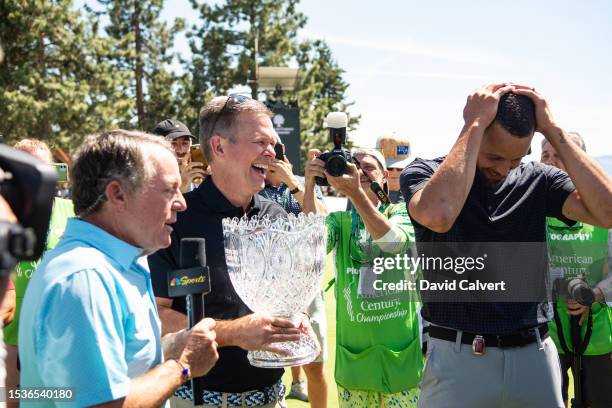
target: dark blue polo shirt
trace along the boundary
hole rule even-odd
[[[463,208],[451,229],[445,233],[437,233],[421,225],[411,217],[420,254],[431,252],[435,246],[450,243],[501,243],[493,245],[502,248],[510,248],[513,243],[538,243],[533,245],[538,253],[531,259],[518,259],[511,253],[507,254],[507,266],[493,272],[501,276],[520,271],[519,262],[537,262],[529,267],[530,278],[529,285],[539,285],[549,291],[548,269],[546,259],[546,216],[556,217],[572,224],[562,214],[562,207],[567,197],[575,188],[568,175],[559,169],[536,162],[522,163],[510,172],[502,184],[495,188],[489,187],[476,171],[474,181]],[[493,301],[449,302],[444,301],[428,302],[426,293],[424,297],[423,317],[434,324],[474,333],[503,335],[539,325],[549,320],[552,312],[546,294],[542,293],[541,298],[518,302],[509,301],[497,302]],[[402,193],[408,204],[414,194],[423,188],[443,161],[442,157],[432,160],[416,159],[402,172],[400,180]],[[424,271],[425,279],[428,273]]]
[[[233,206],[217,188],[209,176],[198,188],[184,195],[187,205],[186,211],[178,213],[177,222],[173,225],[172,242],[171,246],[148,257],[154,293],[158,297],[168,297],[168,285],[167,272],[179,268],[180,242],[182,238],[205,237],[206,257],[210,272],[211,292],[204,297],[206,316],[217,320],[237,318],[251,313],[250,309],[245,305],[235,291],[229,277],[226,264],[222,226],[222,219],[228,217],[241,217],[246,214],[242,208]],[[237,347],[223,347],[218,349],[219,359],[216,364],[204,378],[204,389],[209,391],[240,392],[262,388],[273,384],[282,377],[283,369],[265,369],[252,366],[247,360],[247,351]],[[247,217],[268,215],[273,218],[280,216],[286,217],[286,212],[277,204],[256,194],[246,212]],[[172,308],[186,314],[185,297],[174,299]]]

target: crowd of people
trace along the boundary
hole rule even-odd
[[[240,95],[214,97],[199,113],[199,138],[177,119],[163,119],[150,133],[117,129],[88,136],[75,153],[70,169],[71,199],[55,198],[44,257],[37,262],[21,262],[15,269],[1,309],[6,349],[7,389],[70,388],[73,392],[69,401],[37,400],[39,406],[194,406],[191,378],[201,378],[203,407],[286,407],[286,398],[299,398],[314,407],[326,407],[330,390],[323,366],[332,364],[340,407],[568,407],[568,369],[580,387],[575,394],[577,407],[612,407],[612,395],[606,387],[612,377],[612,283],[611,262],[612,180],[587,153],[581,135],[560,129],[544,96],[530,87],[508,83],[484,85],[469,95],[463,113],[464,125],[445,157],[413,159],[409,141],[396,135],[380,136],[374,148],[354,148],[343,175],[331,176],[319,150],[309,150],[303,177],[296,176],[272,123],[270,110],[262,103]],[[228,217],[283,217],[304,213],[324,214],[328,253],[333,253],[335,308],[335,361],[327,362],[328,334],[322,289],[297,321],[253,313],[236,293],[229,277],[224,248],[222,220]],[[502,267],[494,261],[484,272],[510,280],[529,274],[524,284],[538,288],[526,299],[486,296],[470,292],[468,297],[441,299],[428,291],[380,289],[379,283],[453,280],[463,273],[426,267],[413,272],[389,262],[397,257],[462,256],[465,245],[477,248],[479,244],[494,245],[507,262]],[[167,273],[180,268],[182,238],[204,238],[212,291],[204,296],[206,317],[188,329],[186,299],[169,295]],[[283,369],[253,367],[246,356],[249,349],[284,353],[277,343],[297,340],[306,333],[319,345],[320,355],[308,365],[291,368],[292,384],[288,393],[282,383]],[[347,210],[329,212],[316,180],[323,177],[334,190],[348,197]],[[53,160],[48,146],[34,139],[24,139],[15,146],[48,164]],[[589,302],[569,297],[567,281],[577,269]],[[541,162],[525,162],[535,131],[544,135]],[[526,243],[532,256],[518,260],[514,251]],[[381,273],[373,267],[377,259],[389,266]],[[202,159],[193,159],[194,146],[202,152]],[[14,398],[7,405],[19,406]]]

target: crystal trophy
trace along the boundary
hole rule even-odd
[[[287,218],[281,217],[272,219],[267,216],[248,218],[227,218],[223,220],[223,229],[226,260],[229,276],[235,290],[243,301],[253,312],[264,315],[289,319],[297,324],[301,319],[302,315],[321,288],[326,258],[326,241],[325,216],[312,214],[295,216],[290,213]],[[287,356],[263,350],[249,351],[248,358],[253,366],[269,368],[302,365],[311,362],[318,356],[318,350],[314,340],[302,333],[300,340],[293,342],[283,342],[274,344],[287,352]]]

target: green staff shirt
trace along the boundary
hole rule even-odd
[[[608,271],[609,242],[607,230],[587,224],[578,223],[571,227],[554,218],[547,218],[547,237],[549,253],[549,261],[552,280],[560,279],[565,280],[575,277],[582,277],[592,287],[603,281]],[[603,302],[592,305],[593,324],[592,335],[584,355],[602,355],[612,352],[612,309]],[[566,299],[563,295],[557,299],[557,309],[563,330],[563,335],[568,348],[573,350],[570,333],[570,319]],[[559,341],[559,332],[554,320],[549,323],[551,335],[560,353],[564,354]],[[581,328],[583,339],[586,333],[587,325],[585,320]]]
[[[415,388],[421,379],[423,363],[419,333],[416,292],[405,290],[394,291],[374,289],[384,282],[399,282],[405,279],[414,279],[403,270],[395,268],[386,269],[381,273],[373,273],[374,258],[382,259],[396,256],[379,250],[377,244],[370,241],[360,216],[353,210],[349,212],[335,212],[329,215],[326,220],[328,235],[328,253],[334,248],[337,272],[335,292],[337,304],[336,309],[337,328],[336,347],[335,381],[344,388],[389,393],[394,393]],[[387,216],[401,241],[395,244],[398,253],[402,255],[414,244],[414,232],[404,203],[392,206],[380,206],[379,211]]]

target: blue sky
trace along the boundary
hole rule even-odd
[[[467,95],[474,89],[487,82],[508,80],[532,85],[548,97],[557,122],[564,128],[581,132],[586,141],[588,150],[595,155],[612,155],[612,52],[609,43],[612,38],[612,3],[603,0],[582,2],[559,0],[501,2],[497,1],[393,1],[303,0],[300,8],[308,17],[307,27],[300,33],[303,38],[323,38],[329,43],[338,62],[346,70],[345,79],[350,85],[348,92],[349,99],[356,102],[350,113],[362,115],[361,126],[349,136],[359,145],[373,146],[377,137],[385,133],[395,132],[410,137],[415,156],[432,157],[447,153],[462,127],[462,111]],[[186,0],[173,0],[166,3],[164,17],[170,19],[179,16],[192,23],[197,16]],[[535,135],[532,158],[539,159],[541,136]],[[181,53],[189,52],[183,37],[177,40],[177,50]]]

